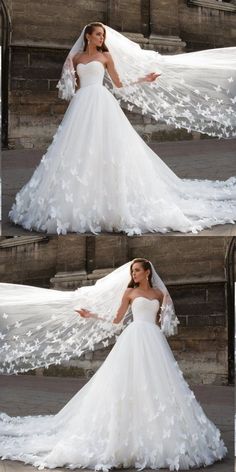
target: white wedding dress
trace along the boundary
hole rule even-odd
[[[0,417],[0,455],[5,459],[19,460],[32,464],[40,469],[66,466],[72,469],[78,467],[107,470],[113,467],[128,467],[179,470],[209,465],[223,458],[227,452],[218,429],[206,416],[184,379],[165,338],[155,321],[159,305],[158,300],[152,300],[138,296],[132,303],[133,320],[119,337],[114,347],[92,379],[76,394],[60,412],[54,416],[19,417],[11,418],[3,413]]]
[[[236,220],[236,178],[232,177],[226,181],[188,180],[178,178],[145,143],[134,130],[114,97],[103,84],[105,70],[103,64],[97,60],[86,64],[79,64],[76,69],[80,79],[80,88],[74,96],[48,150],[28,183],[21,189],[9,214],[11,220],[27,229],[62,234],[69,232],[118,232],[123,231],[130,235],[153,231],[164,233],[173,230],[183,232],[195,232],[217,224],[232,223]]]

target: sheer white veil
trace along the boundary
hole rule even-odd
[[[40,367],[47,367],[52,364],[59,364],[73,358],[78,358],[85,352],[107,346],[111,343],[115,342],[115,338],[131,320],[131,310],[129,309],[122,323],[116,324],[112,323],[119,307],[124,293],[131,279],[130,268],[132,261],[123,265],[98,281],[92,286],[83,287],[71,292],[66,292],[14,284],[0,284],[0,373],[14,373],[23,372]],[[178,320],[175,314],[172,300],[166,287],[152,265],[152,284],[164,293],[161,315],[161,329],[166,336],[174,335],[177,330]],[[74,309],[85,308],[100,316],[103,320],[83,319],[75,313]]]
[[[156,121],[165,122],[178,128],[184,128],[189,131],[196,131],[215,136],[228,138],[236,136],[236,47],[223,48],[168,56],[164,56],[155,51],[144,50],[137,44],[108,26],[103,25],[106,30],[106,38],[105,42],[113,58],[117,71],[124,86],[120,88],[114,87],[108,74],[105,75],[105,85],[116,95],[122,106],[126,107],[130,111],[135,111],[151,117]],[[59,97],[68,100],[74,95],[76,83],[73,61],[73,57],[84,48],[84,28],[69,53],[63,66],[61,78],[57,86],[59,90]],[[162,74],[155,82],[134,84],[139,79],[151,72],[157,72]]]

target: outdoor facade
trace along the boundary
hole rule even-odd
[[[236,45],[236,3],[214,0],[205,1],[197,0],[133,0],[128,3],[124,0],[106,1],[108,0],[76,1],[65,2],[61,0],[52,3],[35,1],[4,0],[3,29],[4,34],[3,57],[4,70],[3,85],[4,102],[3,117],[3,135],[4,145],[11,148],[44,149],[49,143],[68,105],[58,98],[56,85],[60,76],[61,68],[69,49],[78,37],[85,24],[92,21],[101,21],[122,32],[145,48],[156,50],[163,54],[169,54]],[[190,139],[187,132],[170,129],[165,124],[152,125],[151,120],[128,115],[141,135],[149,139]],[[7,97],[9,101],[8,109]]]
[[[177,55],[212,49],[214,60],[219,57],[214,49],[236,47],[236,0],[40,0],[2,0],[3,90],[2,121],[2,231],[0,235],[0,434],[0,456],[4,471],[25,472],[47,467],[54,471],[122,469],[185,470],[192,468],[200,472],[207,471],[210,463],[209,471],[232,472],[234,464],[234,401],[236,233],[235,192],[235,139],[216,139],[218,129],[228,127],[224,108],[236,104],[230,89],[236,80],[227,75],[234,58],[228,49],[224,58],[224,88],[212,79],[212,69],[199,63],[203,71],[196,89],[195,62],[182,88],[167,87],[176,127],[167,125],[162,118],[158,122],[143,113],[132,112],[136,100],[125,113],[132,126],[127,121],[116,101],[103,86],[106,63],[99,60],[95,38],[89,37],[93,60],[74,64],[80,81],[87,66],[89,79],[72,99],[75,113],[60,125],[69,104],[58,98],[57,85],[65,58],[86,24],[95,21],[102,22],[139,44],[142,49],[173,56],[173,74],[162,74],[163,83],[186,72],[191,68],[175,69]],[[136,258],[143,258],[137,270],[143,277],[136,284],[134,273],[128,299],[125,291],[132,262]],[[198,106],[200,110],[193,127],[178,123],[178,118],[196,111]],[[158,457],[155,465],[140,467],[140,449],[145,456]],[[111,446],[111,465],[101,466],[104,452]],[[124,315],[125,330],[113,330],[120,313]],[[119,464],[113,464],[118,442],[124,449]],[[208,119],[217,128],[212,133],[203,128]],[[224,120],[216,122],[218,115],[212,115],[212,101]],[[155,106],[160,105],[160,90],[157,86]],[[82,462],[80,454],[83,449],[89,458]],[[131,434],[135,453],[127,445]],[[56,451],[52,462],[42,462],[52,454]],[[175,333],[175,311],[180,323]],[[165,331],[165,315],[171,332]],[[102,453],[96,457],[101,438]],[[91,468],[88,462],[94,453],[95,458]],[[85,92],[84,102],[75,101]],[[154,271],[160,285],[154,283]],[[27,420],[33,429],[29,435]],[[126,296],[126,312],[122,303]],[[208,84],[211,97],[206,94]]]
[[[233,348],[232,343],[233,309],[234,251],[234,239],[225,237],[202,238],[196,237],[161,237],[149,235],[140,237],[114,236],[80,236],[72,235],[63,237],[25,236],[14,238],[2,238],[0,245],[0,281],[4,282],[49,287],[59,290],[74,290],[80,286],[92,284],[113,269],[136,257],[145,257],[151,260],[170,290],[180,322],[179,334],[169,340],[171,346],[188,380],[196,385],[200,383],[222,385],[232,379]],[[82,360],[71,361],[70,366],[77,369],[77,375],[89,376],[101,365],[107,354],[107,350],[86,354]],[[58,369],[50,368],[51,374],[58,374]],[[59,369],[59,375],[63,374],[63,369]]]

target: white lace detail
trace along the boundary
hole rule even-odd
[[[115,324],[111,323],[115,317],[123,295],[128,285],[130,278],[130,261],[96,282],[94,286],[83,287],[73,292],[64,292],[27,286],[11,284],[0,284],[0,373],[12,373],[23,372],[28,370],[53,364],[59,364],[74,357],[80,357],[84,352],[93,350],[99,347],[106,347],[110,343],[114,343],[117,336],[132,319],[132,313],[129,309],[124,323]],[[163,332],[167,335],[173,334],[172,325],[178,323],[171,298],[164,284],[152,266],[153,275],[152,280],[153,286],[160,289],[168,298],[169,308],[162,313],[163,318],[162,322]],[[104,320],[83,319],[75,312],[75,308],[85,308],[100,316]],[[168,319],[168,329],[166,328],[165,313]]]
[[[223,458],[227,452],[218,429],[207,417],[183,378],[182,374],[161,331],[155,324],[155,319],[158,302],[139,297],[133,303],[134,320],[119,337],[117,342],[100,368],[92,378],[69,402],[56,416],[19,417],[11,418],[4,414],[0,415],[0,454],[3,459],[19,460],[32,464],[40,469],[61,467],[76,468],[86,468],[106,471],[114,467],[119,468],[155,469],[164,468],[172,471],[184,470],[209,465]]]
[[[236,178],[232,177],[225,182],[217,182],[179,179],[140,138],[127,119],[115,99],[103,85],[104,68],[101,63],[95,61],[78,67],[82,87],[74,96],[47,152],[30,180],[17,194],[16,201],[9,214],[11,220],[29,230],[44,231],[49,233],[65,234],[69,232],[117,232],[124,231],[129,235],[140,234],[152,231],[164,233],[169,231],[196,232],[217,224],[232,223],[236,218]]]
[[[154,51],[142,50],[138,45],[106,25],[106,43],[114,61],[124,87],[119,89],[114,88],[108,74],[106,78],[107,87],[120,99],[120,103],[131,111],[134,109],[145,115],[149,115],[156,121],[163,121],[177,128],[184,128],[188,131],[196,131],[213,136],[228,138],[236,135],[236,47],[209,50],[171,56],[162,56]],[[58,86],[62,97],[68,99],[75,94],[70,85],[74,83],[74,76],[72,59],[75,54],[83,50],[83,43],[84,29],[71,50],[63,67],[62,76]],[[129,85],[151,72],[157,72],[162,74],[157,81],[150,84],[140,83],[136,85]]]

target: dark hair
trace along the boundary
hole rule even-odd
[[[128,288],[134,288],[138,286],[139,285],[135,283],[133,279],[132,272],[133,265],[136,263],[140,263],[145,271],[148,270],[150,271],[148,278],[149,283],[152,288],[152,268],[150,263],[147,259],[143,258],[137,258],[132,261],[130,268],[131,279],[128,285]]]
[[[100,27],[103,29],[104,33],[104,41],[101,47],[97,47],[97,50],[101,52],[108,52],[108,49],[105,43],[106,35],[106,30],[103,24],[99,22],[92,22],[86,26],[84,33],[84,51],[86,50],[88,43],[88,41],[86,37],[87,34],[92,34],[94,30],[96,27]]]

